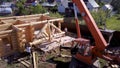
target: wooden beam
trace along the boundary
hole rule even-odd
[[[59,19],[46,20],[37,22],[26,23],[26,24],[14,25],[17,27],[22,27],[29,26],[31,23],[31,25],[35,25],[43,23],[47,23],[49,21],[50,22],[59,21],[63,21],[65,19],[61,18],[57,18]]]
[[[36,52],[34,51],[32,52],[33,64],[33,68],[38,68],[37,65],[36,56]]]
[[[58,28],[61,29],[61,24],[62,23],[58,22]]]
[[[61,57],[69,58],[73,57],[69,55],[60,54]]]
[[[63,32],[59,33],[53,34],[53,36],[58,37],[60,37],[65,36],[65,32]]]
[[[20,59],[18,59],[19,62],[28,68],[30,67],[30,65],[24,61]]]
[[[8,24],[10,23],[6,24],[0,24],[0,31],[4,31],[9,29],[12,24]]]
[[[52,24],[49,24],[60,32],[62,32],[59,28]]]
[[[31,46],[40,44],[41,43],[44,41],[50,39],[47,37],[45,38],[39,39],[32,42],[30,42],[30,44]]]
[[[50,23],[48,21],[48,32],[49,40],[51,43],[52,37],[51,34],[52,36],[51,32]]]
[[[0,35],[0,38],[4,38],[5,37],[10,36],[10,34],[2,34],[4,35]]]
[[[11,33],[13,31],[11,30],[7,30],[5,31],[0,31],[0,35],[7,34]]]
[[[43,15],[49,15],[46,13],[44,14],[40,14],[28,15],[22,16],[18,16],[6,17],[0,18],[0,20],[4,20],[13,19],[17,20],[16,19],[24,18],[37,17]]]
[[[40,44],[41,43],[44,41],[50,40],[49,39],[49,37],[44,37],[46,38],[39,39],[32,42],[30,42],[30,44],[31,46]],[[62,33],[53,34],[58,36],[65,33],[66,32],[64,32],[60,32]]]
[[[19,31],[20,29],[17,27],[13,25],[12,26],[13,30]]]
[[[49,24],[45,24],[43,28],[42,27],[41,32],[46,32],[46,29],[48,25]]]

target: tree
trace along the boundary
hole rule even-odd
[[[100,10],[96,12],[97,11],[92,11],[91,13],[95,21],[98,26],[104,26],[104,29],[106,29],[106,21],[109,16],[109,11],[103,11],[102,9],[98,9]]]
[[[18,9],[17,12],[18,15],[27,15],[27,8],[26,10],[24,3],[25,5],[26,0],[19,0],[21,1],[17,1],[16,5]]]
[[[25,15],[34,14],[45,13],[46,11],[45,7],[44,9],[40,4],[38,4],[35,6],[30,5],[28,6],[25,5],[26,1],[27,0],[19,0],[16,4],[16,5],[18,9],[16,12],[18,13],[15,15]]]
[[[44,8],[39,4],[35,6],[30,6],[30,8],[31,14],[35,14],[44,13],[46,12],[46,9]]]

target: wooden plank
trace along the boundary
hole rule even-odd
[[[72,58],[71,57],[73,56],[62,54],[59,55],[62,57]]]
[[[33,61],[33,68],[38,68],[37,65],[36,57],[35,53],[37,52],[33,51],[32,53]]]
[[[18,59],[19,62],[28,68],[30,67],[30,65],[24,61],[23,61],[20,59]]]

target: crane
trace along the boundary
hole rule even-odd
[[[80,34],[80,30],[78,22],[77,14],[75,8],[75,7],[74,7],[76,25],[77,33],[78,38],[77,38],[74,40],[73,41],[72,45],[73,49],[71,51],[74,57],[79,60],[87,64],[92,64],[94,61],[96,57],[102,58],[106,60],[114,62],[112,61],[114,61],[118,63],[120,63],[120,58],[119,58],[115,56],[113,56],[105,52],[105,50],[108,45],[108,44],[104,38],[102,34],[96,24],[94,20],[86,6],[83,0],[72,0],[73,4],[74,2],[74,6],[77,5],[75,6],[77,6],[78,10],[79,10],[82,17],[84,19],[87,26],[93,37],[95,41],[95,42],[94,46],[91,46],[90,44],[90,40],[88,39],[82,38]],[[75,45],[73,44],[78,43]]]

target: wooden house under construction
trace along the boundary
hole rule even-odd
[[[63,22],[63,18],[52,18],[48,16],[45,14],[38,14],[36,15],[20,16],[17,17],[17,16],[12,17],[0,18],[0,57],[9,55],[14,53],[15,52],[24,52],[25,48],[25,44],[29,43],[31,46],[34,45],[36,46],[37,45],[45,41],[49,41],[50,42],[54,40],[55,38],[59,38],[60,37],[65,36],[65,31],[64,33],[61,29],[61,23]],[[56,23],[57,23],[57,26],[53,24]],[[58,40],[57,42],[59,42]]]

